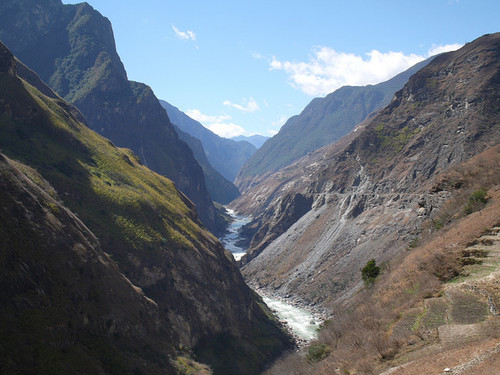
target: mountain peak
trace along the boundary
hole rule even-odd
[[[1,42],[0,43],[0,73],[6,73],[13,76],[16,74],[15,63],[14,58],[12,54],[5,45]]]

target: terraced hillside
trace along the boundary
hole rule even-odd
[[[425,299],[422,308],[414,310],[403,319],[394,327],[393,332],[404,329],[411,330],[421,337],[434,338],[434,344],[409,352],[396,360],[409,362],[385,371],[382,375],[397,374],[415,375],[424,373],[429,374],[440,374],[446,369],[448,374],[496,374],[500,369],[500,226],[494,226],[464,248],[460,260],[463,265],[462,275],[451,283],[445,284],[440,297]]]

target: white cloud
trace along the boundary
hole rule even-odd
[[[172,24],[172,27],[177,37],[184,40],[189,40],[196,41],[196,34],[192,31],[189,30],[185,32],[179,30],[176,26]]]
[[[246,132],[242,127],[233,123],[213,123],[208,125],[207,124],[207,128],[218,135],[225,138],[231,138],[240,135],[244,135]]]
[[[227,120],[231,120],[231,116],[224,114],[216,116],[202,114],[199,110],[195,109],[191,110],[187,110],[186,113],[188,116],[203,124],[204,123],[210,123],[223,122]]]
[[[258,60],[262,60],[265,59],[265,56],[261,54],[258,52],[253,52],[252,55],[252,57]]]
[[[275,127],[279,127],[283,126],[288,119],[289,117],[285,116],[287,115],[283,115],[276,121],[272,122],[272,126]]]
[[[257,103],[254,98],[250,97],[252,98],[243,100],[247,103],[243,105],[233,103],[227,100],[223,102],[223,105],[228,106],[235,108],[244,112],[255,112],[260,110],[260,109]]]
[[[371,51],[362,56],[350,53],[340,52],[328,47],[317,47],[307,62],[280,61],[274,55],[270,63],[270,70],[281,70],[288,74],[292,86],[311,96],[324,96],[343,86],[350,85],[363,85],[379,83],[389,79],[428,57],[434,54],[459,48],[460,44],[451,44],[444,46],[433,46],[426,56],[414,54],[405,55],[401,52],[388,52],[384,53],[376,50]]]
[[[433,45],[431,49],[428,51],[428,55],[431,56],[446,52],[453,51],[457,50],[463,46],[463,44],[459,44],[455,43],[456,44],[440,45]]]
[[[277,131],[272,129],[268,129],[267,131],[270,136],[273,136],[277,134],[279,132]]]
[[[203,114],[196,109],[186,111],[187,115],[192,118],[199,122],[208,129],[220,136],[225,138],[229,138],[244,134],[247,132],[242,127],[231,122],[232,118],[231,116],[226,114],[218,115],[207,115]]]

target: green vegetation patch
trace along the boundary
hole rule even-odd
[[[331,349],[328,345],[324,344],[314,344],[309,347],[308,352],[306,356],[307,361],[311,363],[319,362],[327,357],[331,351]]]
[[[370,259],[365,266],[361,271],[363,282],[367,285],[373,284],[380,273],[380,267],[376,265],[376,263],[375,259]]]
[[[467,215],[472,213],[473,212],[480,210],[484,207],[488,200],[486,190],[484,189],[481,189],[474,191],[470,196],[466,205],[464,208],[464,213]]]
[[[26,82],[13,77],[1,79],[0,94],[15,116],[0,115],[0,147],[5,154],[34,168],[29,174],[39,185],[42,181],[38,173],[54,187],[69,208],[78,215],[101,240],[103,245],[120,261],[126,259],[125,253],[133,250],[167,246],[171,249],[193,250],[202,246],[202,238],[206,236],[196,221],[191,203],[178,191],[170,180],[151,171],[139,163],[138,159],[130,150],[117,148],[111,142],[92,131],[75,119],[69,107],[58,98],[47,97]],[[46,209],[57,216],[58,208],[48,203]]]
[[[395,131],[389,129],[385,129],[384,124],[380,124],[375,127],[376,134],[380,142],[380,147],[385,150],[391,150],[392,153],[395,154],[402,150],[405,145],[409,142],[409,140],[419,133],[421,129],[419,128],[412,130],[407,126],[404,127]]]
[[[208,366],[199,363],[186,356],[180,356],[176,358],[176,359],[174,364],[176,368],[178,375],[209,375],[213,373]]]

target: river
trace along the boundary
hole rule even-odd
[[[246,253],[246,249],[244,249],[236,245],[239,237],[239,229],[250,221],[249,218],[236,215],[234,211],[226,208],[227,213],[233,218],[233,220],[228,229],[228,233],[219,239],[224,246],[224,247],[232,253],[235,260],[240,260],[242,256]]]
[[[273,298],[257,290],[267,305],[275,314],[279,320],[285,322],[294,336],[302,341],[309,341],[317,338],[317,330],[321,322],[305,309],[290,304],[280,299]],[[233,219],[228,229],[228,233],[219,239],[224,247],[232,253],[235,260],[240,260],[247,250],[235,245],[239,238],[239,229],[251,220],[245,217],[236,215],[234,210],[226,209],[228,213]]]

